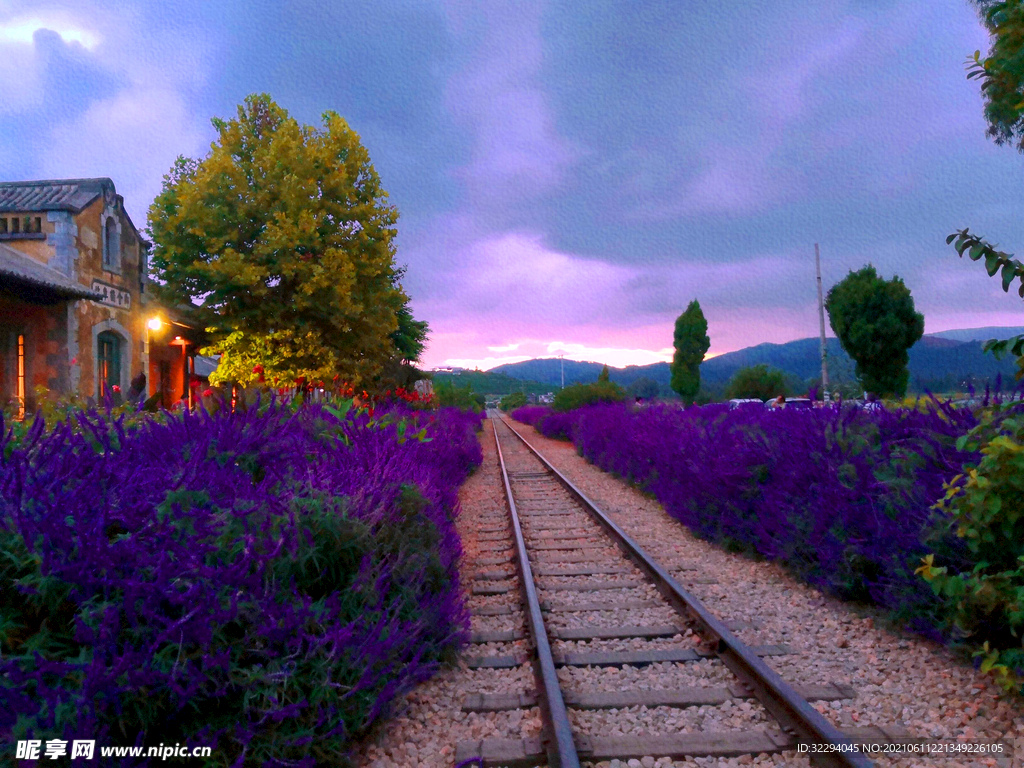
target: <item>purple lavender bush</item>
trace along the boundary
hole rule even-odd
[[[533,426],[546,437],[563,440],[571,440],[571,428],[579,414],[591,406],[585,406],[579,409],[563,412],[555,411],[546,406],[524,406],[515,410],[510,414],[512,418],[519,422]]]
[[[301,766],[344,763],[347,747],[385,713],[390,702],[451,658],[468,637],[468,620],[459,589],[457,563],[462,548],[454,526],[458,484],[482,459],[475,433],[481,417],[449,409],[377,418],[311,404],[295,411],[275,403],[246,411],[174,415],[130,427],[91,411],[50,427],[40,418],[20,441],[0,422],[0,736],[8,746],[18,739],[84,738],[110,744],[186,743],[213,746],[219,764]]]
[[[957,448],[956,439],[972,427],[976,419],[968,409],[934,408],[927,412],[828,408],[809,410],[730,409],[720,404],[684,410],[667,406],[639,410],[620,405],[600,405],[578,410],[569,431],[580,453],[599,467],[631,481],[655,496],[669,512],[700,537],[784,563],[799,577],[845,599],[869,601],[892,610],[901,621],[932,635],[941,624],[941,603],[914,570],[928,552],[941,552],[944,560],[965,567],[965,549],[933,506],[943,494],[943,487],[973,455]]]
[[[546,406],[532,405],[527,405],[514,409],[510,415],[513,419],[522,423],[532,426],[536,426],[537,422],[550,413],[550,408]]]
[[[590,408],[602,406],[585,406],[576,410],[564,412],[552,411],[539,420],[535,426],[545,436],[553,439],[564,440],[571,440],[573,427],[580,414],[587,412]]]

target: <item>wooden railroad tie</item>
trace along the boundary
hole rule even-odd
[[[550,582],[537,582],[537,588],[551,591],[599,591],[621,589],[630,589],[640,587],[646,583],[629,579],[620,581],[606,582],[593,581],[575,584],[558,584]]]
[[[506,537],[502,537],[502,540],[489,541],[485,541],[478,544],[477,549],[481,551],[500,551],[512,549],[512,542]]]
[[[480,571],[473,574],[473,580],[506,580],[512,578],[514,574],[504,571]]]
[[[548,628],[548,634],[551,639],[570,641],[586,641],[598,639],[642,638],[649,639],[674,637],[685,631],[674,625],[649,626],[648,627],[634,626],[558,628]],[[472,633],[470,643],[510,642],[525,638],[523,630],[485,630]]]
[[[604,550],[588,550],[591,552],[602,552],[602,555],[588,554],[570,554],[563,552],[552,552],[544,551],[531,554],[530,558],[531,562],[540,565],[577,564],[589,563],[600,566],[600,563],[595,563],[595,557],[601,556],[608,557],[609,553],[605,548]]]
[[[540,601],[541,609],[546,612],[555,613],[609,612],[624,610],[640,610],[661,607],[667,607],[667,604],[656,600],[632,600],[612,603],[606,602],[559,603],[558,602]],[[521,604],[511,605],[482,606],[470,609],[471,615],[484,616],[510,615],[522,611]],[[724,622],[729,630],[734,631],[748,629],[760,629],[760,623],[744,620],[729,620]]]
[[[497,585],[492,584],[488,585],[476,585],[472,587],[472,595],[481,595],[485,596],[502,594],[506,594],[516,589],[511,584]]]
[[[686,648],[672,648],[634,651],[589,652],[556,652],[552,654],[556,666],[633,666],[637,667],[657,663],[682,663],[699,661],[706,658],[714,658],[717,654]],[[495,655],[472,657],[466,657],[468,668],[514,668],[527,663],[530,657],[524,653],[510,655]],[[757,646],[750,649],[758,656],[768,656],[787,655],[794,652],[787,646],[780,644]]]
[[[768,729],[748,729],[692,734],[642,734],[631,736],[576,736],[575,745],[581,759],[591,762],[615,759],[626,760],[651,756],[678,759],[689,757],[735,757],[751,754],[774,754],[795,749],[798,743],[796,738],[780,731]],[[546,763],[546,755],[538,738],[528,739],[485,739],[457,743],[454,760],[458,762],[476,757],[483,758],[484,767],[527,768]],[[907,744],[925,741],[922,737],[913,736],[901,725],[888,725],[839,729],[854,742],[864,745]]]
[[[593,565],[582,567],[571,567],[563,568],[553,565],[539,564],[532,568],[535,575],[544,576],[580,576],[610,574],[625,574],[635,572],[635,568],[611,565]]]
[[[511,553],[500,556],[494,557],[476,558],[475,564],[482,566],[508,565],[514,562],[514,557]]]
[[[701,688],[691,687],[672,690],[640,690],[618,691],[567,692],[563,693],[564,702],[572,708],[586,710],[620,709],[630,707],[661,707],[684,708],[692,706],[716,706],[734,699],[751,699],[754,694],[743,685],[734,684],[729,686]],[[512,694],[497,694],[475,693],[467,695],[461,709],[466,712],[495,712],[529,708],[539,705],[536,693],[531,691],[526,693]],[[794,690],[803,698],[809,701],[831,701],[856,698],[856,692],[851,686],[834,683],[823,685],[793,685]]]
[[[567,551],[571,552],[604,551],[612,550],[616,552],[620,552],[613,542],[609,542],[603,545],[595,544],[584,545],[578,542],[578,538],[569,538],[567,539],[561,539],[562,543],[553,542],[546,540],[542,543],[534,543],[528,545],[528,549],[532,551],[551,551],[556,552]]]
[[[502,529],[499,531],[495,531],[481,532],[477,537],[477,541],[503,541],[508,539],[511,533],[506,529]]]
[[[668,607],[668,604],[654,600],[635,600],[611,603],[607,602],[584,602],[576,604],[541,600],[541,609],[550,612],[590,612],[627,610],[655,608],[661,606]]]

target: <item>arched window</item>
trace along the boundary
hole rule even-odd
[[[116,270],[120,269],[120,246],[116,223],[113,217],[108,217],[105,222],[104,239],[103,267]]]
[[[102,400],[108,392],[112,394],[112,387],[121,383],[121,339],[115,334],[109,331],[104,331],[97,336],[98,395]]]

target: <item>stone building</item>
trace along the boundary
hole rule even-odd
[[[33,409],[35,387],[43,387],[55,395],[76,395],[97,400],[116,387],[126,393],[135,374],[146,371],[150,395],[163,384],[168,387],[166,400],[176,400],[187,394],[188,356],[196,351],[184,325],[180,331],[164,320],[153,320],[162,314],[146,294],[148,242],[140,235],[109,178],[0,182],[0,405],[15,399],[21,408]],[[150,355],[151,335],[157,340]]]

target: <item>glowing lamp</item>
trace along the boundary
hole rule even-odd
[[[162,322],[160,318],[156,316],[154,316],[147,321],[147,327],[152,331],[159,331],[162,326]]]

